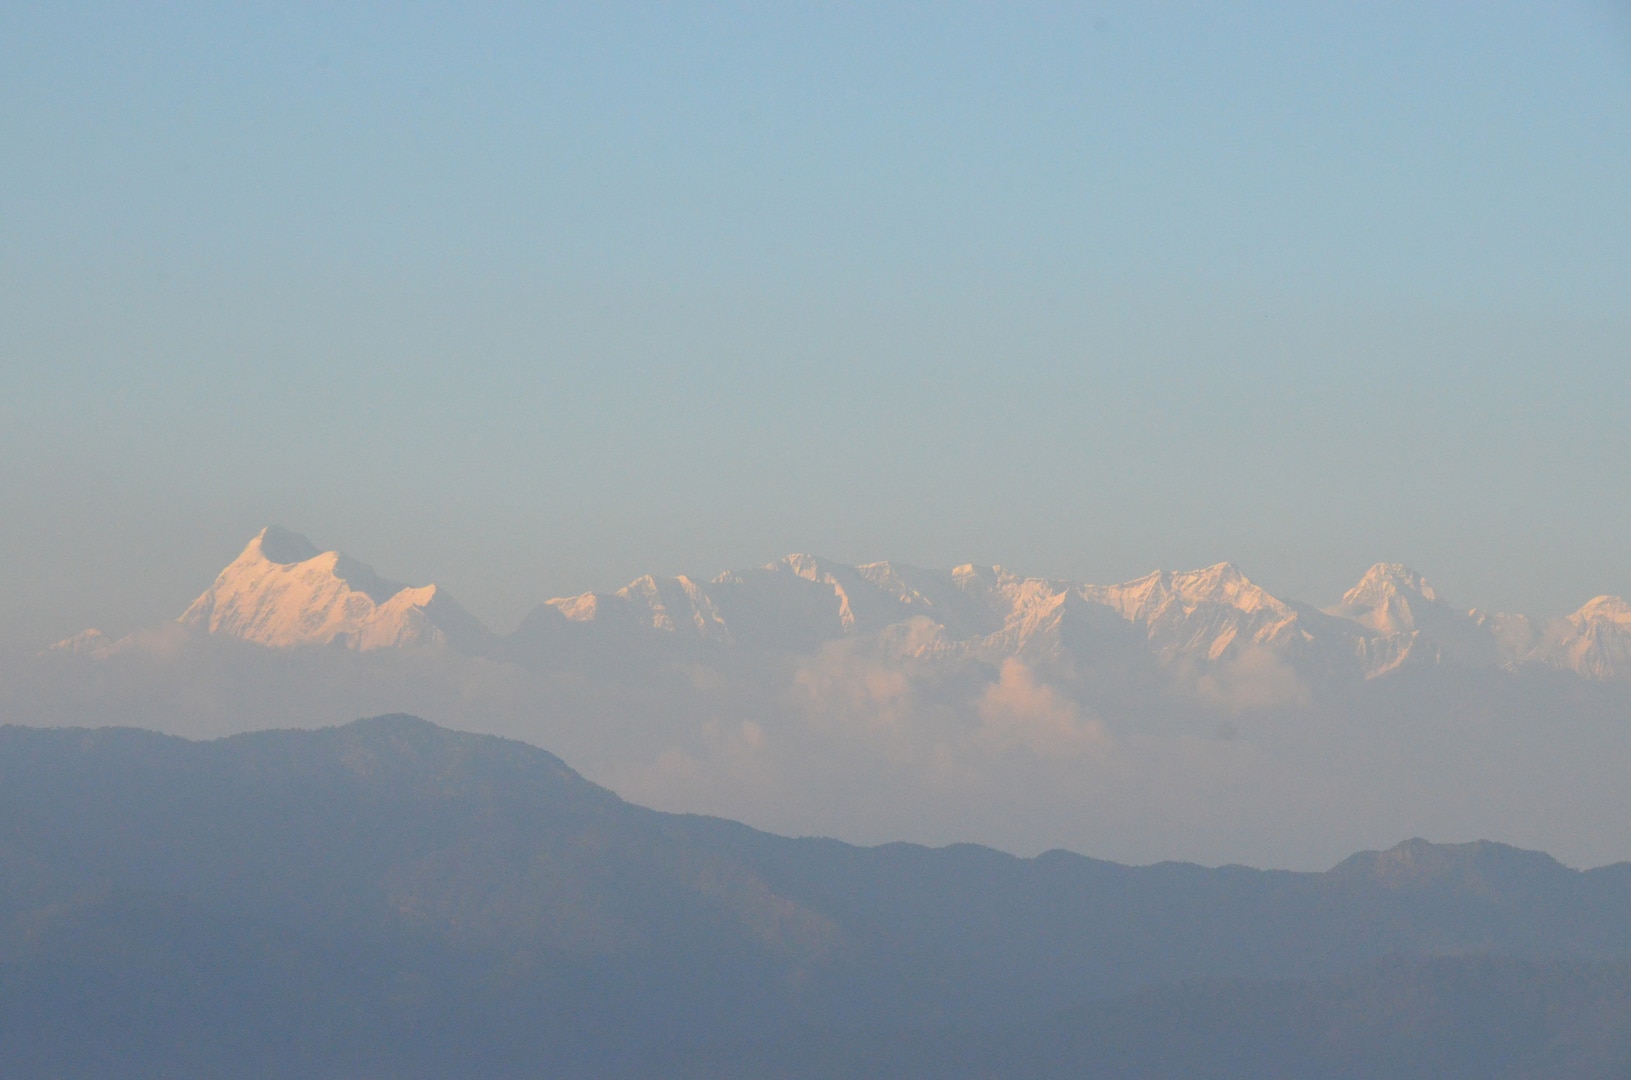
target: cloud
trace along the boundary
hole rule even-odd
[[[976,709],[981,725],[974,737],[975,744],[1000,751],[1020,747],[1040,756],[1071,756],[1105,751],[1112,742],[1102,723],[1095,719],[1084,719],[1077,704],[1054,687],[1038,681],[1032,669],[1017,657],[1008,657],[1001,665],[998,681],[989,685],[980,697]]]
[[[1044,659],[902,658],[862,641],[838,642],[809,655],[704,655],[612,668],[538,671],[430,651],[269,650],[234,642],[192,639],[171,631],[101,657],[67,653],[0,661],[0,722],[39,724],[135,724],[197,737],[272,726],[311,726],[400,709],[455,728],[505,735],[540,745],[631,801],[667,810],[717,814],[791,835],[830,835],[853,841],[981,842],[1027,854],[1054,846],[1130,861],[1177,858],[1319,868],[1361,847],[1385,846],[1409,835],[1515,840],[1587,865],[1626,857],[1623,821],[1631,793],[1622,781],[1631,746],[1624,687],[1584,686],[1560,709],[1556,685],[1544,674],[1487,678],[1447,671],[1359,684],[1339,697],[1314,696],[1274,657],[1252,649],[1224,662],[1109,686]]]
[[[1283,658],[1264,648],[1250,647],[1229,658],[1209,665],[1203,671],[1190,673],[1192,693],[1204,704],[1231,713],[1240,713],[1253,710],[1309,705],[1312,695],[1308,685]]]
[[[837,735],[864,739],[881,751],[901,760],[912,758],[916,732],[912,720],[919,706],[911,678],[903,668],[887,662],[854,641],[831,642],[798,664],[792,679],[791,701],[806,723]]]

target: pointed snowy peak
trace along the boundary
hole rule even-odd
[[[1286,650],[1301,648],[1307,636],[1300,627],[1298,611],[1254,583],[1231,563],[1223,562],[1197,570],[1181,572],[1158,571],[1118,586],[1083,586],[1076,590],[1083,600],[1111,609],[1129,623],[1142,628],[1156,654],[1166,662],[1185,656],[1215,661],[1234,655],[1247,646]]]
[[[588,592],[576,596],[550,599],[538,609],[539,613],[546,609],[555,610],[566,619],[577,622],[585,622],[592,621],[600,617],[605,606],[605,601],[599,594]]]
[[[1435,590],[1419,572],[1406,565],[1398,563],[1377,563],[1370,568],[1356,585],[1345,594],[1343,602],[1357,602],[1363,598],[1388,595],[1411,595],[1434,601],[1439,599]]]
[[[1222,562],[1202,569],[1168,575],[1172,591],[1188,603],[1215,603],[1226,604],[1247,612],[1283,608],[1284,604],[1252,581],[1232,563]]]
[[[1345,593],[1340,603],[1328,610],[1330,614],[1353,621],[1381,634],[1407,633],[1417,628],[1428,612],[1445,606],[1433,588],[1419,573],[1404,565],[1395,563],[1378,563],[1371,567],[1356,585]]]
[[[1372,677],[1407,665],[1451,663],[1462,666],[1494,666],[1515,659],[1511,652],[1524,636],[1523,627],[1511,619],[1456,608],[1442,599],[1422,575],[1403,565],[1383,563],[1373,566],[1355,587],[1349,590],[1338,605],[1325,610],[1329,615],[1346,620],[1371,636],[1355,644]]]
[[[279,647],[338,642],[359,650],[398,645],[452,645],[471,650],[482,647],[490,636],[478,622],[435,586],[412,588],[380,578],[370,567],[336,551],[321,552],[307,538],[276,526],[269,526],[256,535],[178,620],[189,629]]]
[[[1219,606],[1236,609],[1247,614],[1270,612],[1282,619],[1293,614],[1287,605],[1254,583],[1232,563],[1222,562],[1201,569],[1190,571],[1156,571],[1135,580],[1112,586],[1081,586],[1079,590],[1085,599],[1113,607],[1128,621],[1147,622],[1176,610],[1188,612],[1204,606]]]
[[[305,536],[277,525],[269,525],[254,537],[229,567],[252,567],[267,564],[278,566],[294,566],[319,563],[354,590],[365,594],[377,604],[381,604],[408,587],[403,583],[381,578],[370,566],[337,551],[322,551]]]

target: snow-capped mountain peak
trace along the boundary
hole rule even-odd
[[[1187,654],[1216,661],[1248,645],[1285,649],[1299,648],[1298,615],[1294,608],[1257,585],[1231,563],[1224,562],[1192,571],[1158,571],[1116,586],[1079,586],[1074,590],[1083,600],[1107,608],[1131,625],[1141,628],[1159,657],[1168,661]]]
[[[370,567],[335,551],[322,552],[305,537],[277,526],[269,526],[256,535],[178,620],[190,629],[276,647],[337,643],[361,650],[387,646],[455,644],[465,649],[479,646],[488,634],[477,621],[433,585],[414,588],[381,578]]]
[[[1354,621],[1380,634],[1406,633],[1417,628],[1418,621],[1431,606],[1442,605],[1437,593],[1421,574],[1403,564],[1393,563],[1377,563],[1371,567],[1356,585],[1345,593],[1340,603],[1330,610],[1331,614]]]
[[[1571,615],[1555,624],[1547,642],[1549,663],[1599,679],[1616,679],[1631,676],[1631,604],[1621,597],[1604,595],[1592,599]]]
[[[724,572],[710,579],[646,575],[611,593],[586,593],[543,603],[506,639],[497,639],[435,585],[412,587],[379,577],[372,568],[337,551],[322,551],[301,535],[271,525],[256,535],[178,620],[187,630],[279,647],[337,643],[354,649],[448,645],[457,651],[526,663],[620,659],[672,648],[741,648],[807,652],[846,638],[871,641],[885,656],[994,662],[1013,656],[1066,660],[1077,671],[1105,662],[1127,671],[1141,664],[1215,665],[1264,653],[1310,679],[1374,678],[1405,666],[1515,667],[1540,664],[1597,679],[1631,678],[1631,604],[1617,596],[1598,596],[1567,617],[1548,621],[1460,609],[1444,601],[1420,574],[1398,563],[1376,563],[1336,606],[1322,611],[1272,595],[1229,562],[1190,571],[1158,571],[1112,586],[1022,576],[998,565],[935,570],[886,561],[852,565],[796,553],[754,568]],[[89,631],[51,650],[103,654],[119,645]]]

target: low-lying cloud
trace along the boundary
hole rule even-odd
[[[1349,852],[1420,834],[1441,840],[1492,838],[1545,849],[1579,865],[1631,857],[1620,822],[1631,816],[1631,692],[1619,685],[1548,682],[1545,674],[1431,672],[1376,680],[1324,701],[1272,656],[1249,651],[1205,670],[1173,670],[1149,685],[1106,679],[1038,658],[921,660],[873,643],[837,641],[805,655],[724,655],[651,660],[622,669],[539,671],[436,651],[273,650],[231,641],[192,638],[166,627],[109,656],[59,654],[11,660],[0,674],[0,720],[27,724],[136,725],[202,738],[273,726],[319,726],[385,712],[408,711],[449,726],[521,738],[555,752],[580,771],[634,801],[664,809],[719,814],[783,833],[832,835],[854,841],[984,842],[1025,854],[1056,846],[1132,862],[1174,858],[1298,867],[1326,866]]]

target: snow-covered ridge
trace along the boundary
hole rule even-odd
[[[1617,597],[1597,597],[1566,618],[1547,621],[1457,608],[1443,599],[1419,573],[1398,564],[1376,564],[1336,605],[1323,610],[1273,596],[1228,562],[1188,572],[1159,571],[1119,585],[1095,585],[1023,576],[998,566],[930,570],[886,562],[850,566],[803,553],[705,580],[644,576],[611,593],[589,593],[543,602],[512,635],[497,638],[435,585],[412,587],[379,578],[371,568],[335,551],[322,552],[306,538],[272,525],[259,533],[179,619],[184,628],[277,648],[335,643],[357,650],[404,646],[443,648],[531,664],[567,654],[613,660],[631,650],[709,648],[809,651],[838,639],[868,639],[896,658],[972,657],[990,660],[1019,655],[1084,663],[1210,665],[1263,656],[1310,677],[1376,677],[1402,668],[1446,664],[1474,667],[1549,666],[1598,680],[1631,679],[1631,604]],[[102,652],[115,646],[92,630],[53,647],[64,652]]]
[[[1378,676],[1407,666],[1449,664],[1477,667],[1549,666],[1597,679],[1631,678],[1631,605],[1616,597],[1597,597],[1571,616],[1550,622],[1457,608],[1441,598],[1421,574],[1399,564],[1377,564],[1333,607],[1323,610],[1270,595],[1229,562],[1189,572],[1158,571],[1132,581],[1105,586],[1020,576],[1000,566],[928,570],[885,562],[849,566],[797,553],[755,569],[726,572],[703,584],[688,578],[641,578],[620,591],[551,600],[523,625],[545,647],[559,636],[539,633],[544,625],[568,621],[691,643],[799,648],[845,638],[875,638],[903,656],[1071,656],[1081,659],[1145,657],[1164,663],[1214,663],[1264,652],[1312,675]]]

